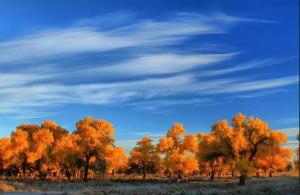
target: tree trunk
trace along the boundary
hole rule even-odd
[[[231,171],[231,176],[234,177],[235,177],[234,170]]]
[[[269,175],[269,177],[272,177],[272,170],[270,170]]]
[[[76,180],[78,179],[80,174],[80,170],[76,170],[75,176]]]
[[[146,178],[146,172],[144,168],[142,170],[143,176],[143,180],[147,179]]]
[[[178,171],[178,177],[181,181],[183,179],[182,176],[181,171]]]
[[[61,170],[62,169],[58,169],[57,174],[56,172],[56,177],[59,178],[60,178]]]
[[[84,181],[87,181],[88,177],[88,173],[89,167],[90,156],[86,156],[85,162],[84,177]]]
[[[214,181],[215,172],[216,171],[212,170],[210,178],[210,181]]]
[[[70,181],[71,177],[70,172],[68,168],[66,168],[66,175],[68,180]]]
[[[38,172],[38,176],[40,179],[44,179],[44,176],[42,170],[41,163],[41,159],[40,159],[36,161],[36,168]]]
[[[242,172],[239,179],[239,184],[240,186],[244,186],[245,184],[246,177],[246,173],[244,172]]]
[[[260,176],[259,172],[256,172],[256,177],[260,177]]]
[[[23,162],[22,165],[22,169],[24,179],[26,176],[26,162]]]

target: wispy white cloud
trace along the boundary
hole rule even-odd
[[[224,75],[241,71],[264,67],[283,62],[277,59],[250,60],[249,62],[234,65],[232,61],[239,53],[233,51],[221,53],[213,50],[207,54],[194,51],[171,50],[169,46],[183,44],[185,40],[192,39],[196,36],[207,34],[225,33],[234,25],[241,22],[250,22],[269,23],[273,21],[235,17],[219,13],[208,15],[203,15],[195,13],[179,13],[166,17],[158,17],[154,19],[140,19],[129,13],[120,12],[116,14],[80,20],[65,28],[49,29],[19,38],[0,42],[0,67],[6,67],[0,70],[0,114],[18,114],[21,118],[25,115],[33,117],[51,112],[45,108],[68,104],[85,104],[108,105],[125,103],[130,106],[148,108],[177,106],[182,105],[203,105],[214,104],[211,95],[223,93],[234,94],[274,89],[294,84],[299,81],[297,76],[269,79],[260,79],[256,81],[248,78],[234,77],[224,77]],[[134,49],[129,58],[119,58],[113,64],[106,61],[81,60],[77,68],[71,63],[66,63],[62,58],[75,55],[88,54],[97,55],[101,52],[114,52],[119,49]],[[192,95],[194,97],[187,99],[174,98],[175,95]],[[48,59],[57,59],[55,66]],[[114,81],[102,81],[109,77]],[[222,68],[218,67],[219,64],[228,65]],[[147,52],[147,48],[151,48],[151,52]]]
[[[165,53],[160,53],[162,54],[146,55],[130,60],[120,64],[109,66],[100,67],[89,69],[82,72],[90,74],[102,74],[117,77],[121,75],[128,77],[136,76],[151,75],[172,73],[176,73],[186,71],[198,67],[205,67],[209,65],[227,60],[231,58],[235,55],[234,53],[224,54],[197,54],[199,55],[191,54],[187,54]]]
[[[131,154],[130,153],[132,149],[135,145],[137,141],[137,140],[132,139],[128,140],[121,139],[123,140],[118,139],[117,141],[116,139],[115,145],[118,146],[122,146],[127,154]]]
[[[47,75],[40,75],[29,73],[0,73],[0,87],[18,86],[21,85],[28,84],[43,80],[49,78],[49,76]]]
[[[294,127],[290,128],[287,128],[279,130],[285,132],[288,137],[292,137],[296,138],[296,137],[299,133],[299,127]]]
[[[124,25],[132,23],[132,20],[136,20],[137,19],[137,15],[131,12],[122,10],[124,11],[118,11],[111,13],[104,14],[100,16],[97,16],[85,18],[81,18],[73,23],[72,26],[78,27],[81,26],[94,26],[101,29],[105,29],[110,28],[117,27],[120,25]]]
[[[217,103],[212,100],[214,99],[206,98],[194,98],[190,99],[186,98],[184,99],[170,99],[154,100],[142,101],[130,103],[127,105],[133,106],[140,110],[143,110],[154,111],[162,108],[178,106],[185,106],[192,105],[195,107],[197,107],[207,105],[213,105]]]
[[[144,136],[139,136],[141,137],[137,137],[137,139],[128,139],[116,140],[115,145],[118,146],[122,146],[125,150],[127,153],[128,154],[129,154],[136,144],[138,140],[142,138]],[[153,141],[154,144],[157,144],[159,139],[159,137],[151,137]]]
[[[207,77],[210,76],[216,76],[233,73],[237,72],[251,69],[262,68],[268,66],[279,64],[287,61],[291,59],[289,58],[285,59],[266,59],[258,60],[260,59],[251,60],[251,61],[235,65],[228,68],[219,69],[215,70],[203,71],[198,74],[199,75]]]
[[[259,91],[260,92],[256,91],[253,92],[252,90],[250,93],[245,94],[241,94],[232,96],[232,98],[236,99],[239,98],[251,98],[262,97],[273,94],[283,93],[287,91],[287,90],[280,88],[278,89],[276,88],[274,89]]]
[[[16,108],[21,109],[25,107],[30,107],[49,106],[47,105],[55,106],[55,105],[72,103],[81,104],[104,104],[119,103],[137,98],[147,98],[165,95],[176,93],[177,90],[193,82],[195,76],[191,75],[180,75],[171,77],[152,79],[146,79],[138,81],[134,81],[111,83],[82,84],[76,85],[45,84],[39,84],[27,86],[23,86],[9,87],[5,88],[0,91],[0,113],[14,112]]]
[[[292,125],[290,124],[294,125],[299,126],[299,117],[292,117],[288,118],[282,118],[271,121],[274,123],[272,124],[283,125]]]
[[[286,147],[293,149],[297,148],[299,145],[299,141],[296,140],[296,137],[299,133],[299,127],[293,127],[289,128],[285,128],[278,130],[284,132],[288,138],[288,142],[285,144],[285,148]]]
[[[166,97],[181,94],[198,94],[233,93],[266,89],[271,88],[280,87],[296,83],[295,77],[289,77],[272,80],[264,80],[252,82],[237,83],[240,81],[233,79],[224,79],[208,81],[198,81],[196,76],[191,74],[186,74],[182,75],[160,78],[154,78],[135,81],[108,83],[80,84],[76,85],[50,84],[38,84],[27,86],[20,86],[3,88],[0,92],[0,112],[5,113],[11,111],[12,113],[16,109],[21,109],[25,107],[55,106],[56,105],[73,103],[78,104],[96,104],[101,105],[125,102],[135,101],[137,100],[146,107],[154,103],[154,104],[162,106],[196,104],[201,104],[209,103],[207,99],[177,100],[160,100],[152,102],[143,101],[151,98]],[[242,86],[242,90],[238,89]]]
[[[109,65],[102,64],[96,65],[89,65],[94,68],[86,68],[74,71],[71,71],[68,77],[72,77],[85,76],[90,78],[95,77],[107,78],[107,77],[114,78],[128,78],[144,76],[152,76],[166,74],[181,73],[186,71],[195,70],[197,71],[197,76],[203,78],[209,77],[222,76],[246,70],[256,69],[283,63],[291,59],[290,58],[282,59],[265,59],[259,60],[257,59],[235,65],[232,66],[230,60],[239,54],[237,53],[209,54],[195,54],[172,52],[174,53],[143,54],[132,59],[123,61],[117,64]],[[225,63],[230,64],[225,68],[218,68],[219,63]],[[205,69],[213,67],[215,69],[205,70]],[[57,74],[55,76],[62,76]],[[62,75],[66,77],[65,74]]]
[[[224,14],[225,13],[216,13],[215,12],[214,17],[219,18],[219,20],[227,22],[253,22],[258,23],[256,22],[261,23],[278,23],[278,21],[270,20],[261,19],[253,18],[240,17],[236,17]]]
[[[58,55],[74,54],[79,53],[87,52],[106,51],[124,47],[133,46],[135,45],[133,40],[125,39],[118,37],[114,37],[103,32],[98,32],[91,28],[75,28],[71,29],[58,29],[40,33],[28,36],[18,40],[8,41],[0,43],[0,50],[2,51],[0,54],[0,64],[6,63],[26,61],[35,59],[48,58]]]
[[[236,82],[232,84],[226,85],[222,87],[216,87],[213,89],[207,90],[206,94],[207,93],[214,93],[212,94],[221,93],[234,93],[252,91],[258,90],[269,89],[286,86],[289,85],[294,84],[298,84],[299,82],[299,77],[297,76],[289,76],[291,77],[287,77],[272,79],[260,80],[256,81],[242,82]]]
[[[296,148],[299,147],[299,142],[297,141],[289,141],[285,144],[284,145],[284,146],[293,150],[294,152]]]
[[[127,134],[135,136],[139,136],[139,137],[143,136],[141,137],[149,136],[153,138],[161,137],[165,135],[162,133],[153,132],[149,131],[130,131],[128,132],[127,133]]]
[[[9,41],[0,42],[0,64],[15,62],[26,62],[32,60],[37,60],[51,58],[66,55],[91,52],[98,52],[109,51],[121,48],[134,47],[164,46],[177,44],[196,35],[220,33],[226,32],[229,25],[237,21],[239,19],[234,17],[226,18],[226,15],[218,16],[210,16],[182,14],[177,14],[170,18],[165,18],[158,20],[149,19],[139,20],[133,20],[133,23],[125,23],[125,25],[121,23],[117,26],[112,27],[108,29],[102,29],[98,27],[92,26],[86,21],[78,22],[85,26],[72,26],[68,28],[59,28],[47,30]],[[123,22],[122,16],[117,15],[119,19],[113,21]]]

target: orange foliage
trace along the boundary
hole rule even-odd
[[[33,163],[37,160],[41,158],[42,158],[43,155],[45,155],[47,148],[54,142],[53,133],[48,129],[42,128],[33,133],[32,138],[32,145],[30,150],[27,155],[27,159],[28,163]]]
[[[78,144],[79,136],[77,135],[72,134],[68,134],[65,136],[60,138],[55,144],[53,151],[55,157],[58,162],[65,167],[67,167],[69,168],[75,165],[79,154],[80,148]]]
[[[0,138],[0,173],[21,177],[20,172],[24,177],[38,173],[40,177],[48,177],[53,173],[57,173],[57,178],[61,178],[60,173],[65,175],[68,179],[82,176],[85,180],[89,177],[106,173],[112,175],[118,172],[135,171],[143,174],[144,179],[148,173],[156,173],[174,175],[180,178],[198,173],[209,175],[213,181],[214,175],[233,174],[238,170],[240,177],[240,184],[244,184],[247,174],[255,169],[269,171],[270,175],[275,171],[279,171],[286,168],[291,162],[292,151],[281,146],[287,142],[287,138],[284,133],[272,130],[267,123],[258,118],[252,117],[247,118],[243,113],[233,116],[231,125],[227,120],[221,120],[214,124],[209,133],[188,134],[185,130],[183,124],[175,123],[165,136],[160,138],[156,146],[150,137],[145,137],[138,141],[128,157],[123,148],[114,146],[114,129],[112,124],[104,120],[98,120],[91,117],[84,118],[76,123],[76,130],[72,133],[61,127],[53,121],[45,120],[41,125],[29,124],[20,124],[9,138]],[[298,158],[295,163],[299,167],[299,147],[298,150]]]
[[[75,133],[79,135],[83,153],[88,153],[92,150],[98,147],[101,147],[101,145],[105,145],[114,142],[114,137],[113,139],[114,134],[114,130],[112,124],[104,120],[97,120],[90,117],[86,117],[78,122],[76,124],[77,129]]]
[[[261,151],[266,151],[266,148],[272,147],[276,147],[280,148],[287,140],[285,135],[281,133],[273,131],[270,129],[267,123],[258,118],[251,117],[247,120],[246,116],[245,116],[240,113],[233,117],[232,124],[231,128],[226,120],[220,121],[213,125],[211,134],[214,138],[215,142],[212,147],[214,148],[207,152],[206,156],[213,158],[217,158],[221,156],[236,162],[236,168],[240,173],[240,184],[243,185],[245,184],[245,180],[247,173],[253,169],[255,163],[255,159]],[[205,150],[209,149],[208,146]],[[267,154],[271,153],[269,151]]]
[[[10,166],[10,161],[12,158],[14,154],[12,149],[10,148],[12,147],[11,140],[8,138],[0,138],[0,164],[1,164],[3,168],[8,168],[9,164]]]
[[[198,143],[196,135],[187,135],[184,128],[182,124],[176,123],[172,127],[172,129],[168,131],[167,136],[160,139],[157,148],[160,153],[165,155],[164,162],[164,169],[168,171],[171,174],[176,174],[178,178],[182,178],[182,174],[186,175],[192,173],[198,169],[198,162],[196,158],[195,159],[195,154],[198,150]]]
[[[128,158],[123,148],[119,147],[114,147],[110,145],[108,145],[105,149],[105,153],[104,151],[105,156],[105,160],[107,164],[107,173],[111,174],[114,173],[120,169],[124,169],[127,168],[128,164]]]
[[[186,135],[184,138],[183,142],[182,143],[182,150],[184,150],[196,153],[198,150],[198,141],[196,135]]]
[[[104,148],[108,145],[113,143],[114,141],[114,130],[112,124],[104,120],[98,120],[94,119],[91,117],[86,117],[76,123],[76,129],[75,134],[79,136],[80,153],[84,162],[85,166],[84,176],[84,180],[87,180],[88,173],[91,161],[92,160],[96,161],[95,160],[96,156],[98,156],[101,151],[103,152]]]
[[[159,140],[159,144],[157,146],[158,151],[163,153],[168,151],[173,147],[174,143],[172,139],[168,137],[164,137]]]
[[[137,142],[136,147],[133,148],[131,152],[130,161],[131,166],[137,166],[139,170],[143,173],[143,177],[145,180],[147,172],[151,172],[155,170],[153,169],[156,169],[157,165],[156,163],[159,162],[159,157],[157,153],[156,152],[155,147],[152,142],[153,140],[149,137],[145,137],[141,139],[141,140]]]
[[[186,133],[185,132],[185,128],[184,130],[183,124],[178,123],[174,123],[176,124],[173,124],[172,128],[167,133],[167,137],[171,138],[176,146],[178,145],[180,141]]]
[[[27,132],[22,130],[23,129],[17,129],[15,133],[14,131],[11,136],[11,139],[13,150],[17,153],[21,152],[29,148],[28,135],[28,133]]]

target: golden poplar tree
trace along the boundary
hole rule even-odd
[[[179,179],[182,179],[183,174],[187,175],[197,170],[198,170],[198,162],[195,155],[198,149],[198,143],[196,135],[187,135],[183,125],[179,123],[175,123],[172,127],[167,133],[166,137],[162,137],[159,141],[158,146],[157,144],[157,149],[160,154],[164,155],[164,163],[166,171],[170,174],[176,174]]]
[[[90,162],[92,158],[94,158],[99,155],[104,149],[106,145],[113,144],[114,140],[114,129],[111,123],[108,122],[104,120],[100,120],[94,119],[91,117],[86,117],[76,123],[76,128],[75,134],[79,136],[79,139],[80,153],[84,162],[84,180],[87,181],[89,168],[90,168]]]
[[[132,150],[130,154],[130,159],[129,159],[131,168],[132,167],[136,167],[140,172],[141,170],[143,177],[144,180],[146,178],[146,174],[149,172],[155,172],[157,167],[156,166],[156,162],[159,161],[159,157],[155,149],[155,145],[152,144],[153,140],[149,137],[145,137],[138,141],[136,145]]]
[[[69,181],[71,178],[71,173],[70,173],[72,169],[76,169],[76,164],[78,160],[80,157],[80,146],[78,145],[79,137],[80,136],[76,135],[70,133],[66,135],[57,140],[54,146],[53,150],[53,154],[56,160],[65,172],[68,179]]]

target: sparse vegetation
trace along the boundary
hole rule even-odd
[[[172,182],[168,180],[156,177],[153,175],[149,175],[148,179],[144,180],[140,177],[134,181],[129,178],[124,177],[121,179],[112,179],[111,181],[103,180],[91,180],[87,182],[79,181],[76,182],[72,181],[47,181],[33,180],[11,181],[4,181],[0,182],[0,191],[8,192],[12,191],[23,192],[60,192],[60,194],[72,194],[76,195],[83,194],[160,194],[254,194],[299,194],[299,177],[288,173],[288,175],[284,176],[283,175],[270,178],[270,177],[253,178],[249,179],[246,186],[242,186],[237,185],[238,178],[224,177],[216,177],[215,182],[211,182],[206,178],[194,177],[189,180],[191,181]]]

